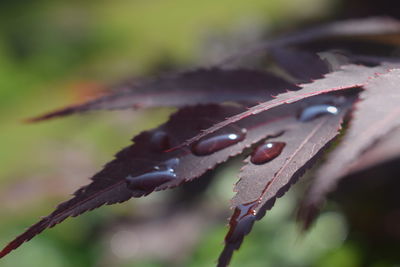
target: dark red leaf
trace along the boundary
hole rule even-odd
[[[338,71],[326,74],[324,78],[313,81],[315,82],[300,85],[301,89],[297,91],[291,91],[277,95],[274,99],[249,108],[247,111],[233,116],[204,130],[199,134],[183,143],[181,146],[189,145],[198,140],[214,132],[231,124],[239,121],[247,117],[266,111],[284,104],[294,103],[295,102],[309,97],[336,91],[344,90],[363,86],[370,78],[382,73],[387,72],[388,67],[381,66],[368,68],[370,67],[354,65],[345,65]]]
[[[143,108],[168,106],[179,107],[200,104],[205,104],[220,103],[230,101],[245,103],[254,103],[271,99],[271,96],[279,93],[283,90],[289,89],[294,90],[296,87],[280,78],[268,73],[259,71],[242,69],[232,70],[223,70],[215,68],[209,69],[201,69],[162,77],[149,81],[145,81],[132,87],[126,88],[79,105],[74,105],[61,109],[30,119],[31,122],[44,120],[56,117],[97,110],[106,110],[133,108]]]
[[[271,48],[277,47],[294,46],[321,41],[328,43],[333,40],[337,41],[338,40],[357,39],[385,43],[396,44],[400,44],[400,21],[387,17],[373,17],[371,18],[353,19],[335,22],[320,26],[299,31],[273,40],[269,40],[255,45],[236,54],[224,60],[221,64],[230,64],[240,59],[241,58],[256,54],[269,53]]]
[[[353,19],[335,22],[298,32],[279,39],[279,43],[289,45],[311,42],[321,39],[355,38],[360,38],[366,40],[373,40],[380,41],[379,37],[384,36],[393,35],[399,37],[400,31],[400,22],[395,19],[387,17],[369,17],[371,18]]]
[[[319,169],[316,175],[316,180],[312,185],[302,205],[299,215],[304,222],[306,226],[310,225],[318,210],[324,200],[326,195],[334,189],[339,179],[349,174],[353,164],[357,164],[358,158],[378,140],[400,125],[400,92],[399,88],[400,80],[400,69],[394,69],[387,73],[369,80],[364,87],[366,88],[360,95],[361,100],[357,103],[349,129],[341,144],[330,156],[326,164]]]
[[[133,139],[134,144],[120,151],[113,160],[92,178],[92,182],[76,191],[73,198],[59,205],[55,211],[35,224],[0,251],[0,258],[46,229],[52,227],[69,217],[73,217],[106,204],[114,204],[162,190],[175,187],[200,176],[210,169],[247,149],[254,148],[240,174],[240,179],[235,188],[236,194],[231,203],[235,209],[230,222],[230,229],[225,239],[225,247],[219,259],[219,267],[227,266],[234,251],[239,248],[245,236],[250,232],[255,221],[260,219],[317,158],[330,141],[337,135],[342,121],[353,100],[352,96],[336,93],[353,88],[363,88],[348,131],[340,145],[321,169],[301,209],[300,216],[308,225],[316,214],[327,193],[333,190],[338,180],[353,172],[399,156],[400,98],[399,90],[400,74],[398,60],[368,55],[353,55],[343,51],[344,61],[338,61],[339,69],[320,78],[321,74],[328,72],[327,65],[314,54],[298,50],[300,46],[316,48],[318,42],[372,41],[394,44],[400,43],[400,22],[386,18],[372,18],[333,23],[279,38],[248,49],[229,59],[234,60],[247,55],[261,53],[271,53],[280,67],[298,80],[312,82],[295,86],[269,73],[244,69],[226,70],[215,68],[189,71],[142,82],[80,105],[70,106],[30,120],[36,121],[94,110],[170,106],[182,107],[166,124],[140,134]],[[378,66],[342,65],[346,61]],[[333,55],[337,52],[324,51],[318,55]],[[245,104],[261,103],[246,110]]]
[[[353,163],[349,172],[350,173],[358,172],[367,169],[371,168],[388,161],[393,160],[400,157],[400,126],[386,135],[382,136],[375,144],[358,158],[356,162]]]
[[[318,55],[313,53],[296,49],[277,47],[275,47],[270,50],[272,56],[280,67],[291,75],[299,81],[304,82],[309,82],[312,80],[320,78],[325,74],[329,72],[328,64],[322,60]]]
[[[167,152],[163,152],[171,146],[176,146],[203,128],[213,125],[215,121],[220,121],[227,117],[242,111],[246,108],[230,105],[203,105],[199,106],[183,108],[171,117],[167,123],[153,130],[144,132],[133,139],[134,144],[117,153],[115,160],[107,164],[104,169],[92,178],[92,183],[76,191],[72,199],[59,205],[54,212],[29,229],[13,241],[0,253],[0,258],[47,228],[51,227],[69,217],[77,216],[86,211],[91,210],[106,204],[112,204],[125,201],[132,197],[139,197],[156,191],[174,187],[200,176],[208,170],[225,161],[230,157],[235,156],[254,143],[268,136],[278,135],[293,117],[301,105],[293,105],[291,109],[284,108],[250,118],[216,133],[212,137],[234,134],[246,134],[243,138],[236,143],[216,151],[211,155],[199,156],[192,153],[189,148]]]
[[[303,122],[295,118],[286,126],[282,135],[275,137],[268,138],[265,142],[277,142],[286,144],[283,148],[276,151],[277,155],[270,161],[264,164],[253,164],[250,157],[245,160],[246,164],[242,169],[240,173],[240,179],[235,188],[236,194],[232,201],[232,206],[236,208],[234,214],[230,220],[230,230],[225,239],[225,247],[219,259],[219,267],[227,266],[234,251],[239,249],[245,235],[249,233],[255,220],[260,220],[265,214],[266,210],[271,209],[277,197],[281,197],[298,178],[310,167],[317,156],[338,133],[344,116],[349,108],[351,101],[341,98],[327,97],[320,96],[308,100],[307,106],[318,106],[329,103],[339,109],[338,113],[334,115],[327,115]]]

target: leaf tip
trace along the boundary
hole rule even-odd
[[[41,115],[29,118],[23,119],[22,123],[35,123],[40,122],[46,120],[52,119],[56,117],[60,117],[69,115],[73,113],[75,111],[76,107],[74,106],[70,106],[63,108],[52,111]]]

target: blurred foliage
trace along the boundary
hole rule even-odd
[[[112,154],[129,143],[129,139],[140,131],[158,125],[166,119],[171,110],[161,109],[144,112],[125,111],[75,117],[32,125],[21,124],[22,119],[74,102],[79,102],[96,95],[116,81],[170,68],[192,65],[203,56],[205,42],[213,35],[228,36],[244,24],[252,24],[265,34],[278,27],[292,27],[302,21],[324,18],[334,11],[335,1],[299,0],[292,1],[266,0],[201,0],[149,0],[81,1],[42,0],[30,1],[0,1],[0,186],[0,244],[3,245],[36,220],[38,215],[47,215],[56,203],[66,199],[76,188],[88,182],[88,178],[110,159]],[[176,191],[157,193],[148,199],[134,200],[127,204],[105,207],[75,219],[71,219],[37,237],[1,261],[1,266],[49,266],[53,267],[82,266],[117,266],[211,266],[222,248],[221,244],[226,228],[221,227],[221,217],[200,235],[198,244],[193,247],[193,255],[187,255],[179,262],[163,259],[119,259],[109,251],[107,230],[112,232],[113,218],[133,217],[149,203],[160,204]],[[346,223],[339,213],[325,213],[310,233],[300,236],[292,217],[296,196],[295,192],[278,201],[277,206],[246,240],[242,249],[234,258],[232,266],[360,266],[361,253],[356,245],[348,243],[340,247],[346,236]],[[211,204],[228,214],[226,208],[236,177],[229,168],[216,176],[217,185],[206,192]]]

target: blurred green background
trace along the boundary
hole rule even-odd
[[[0,211],[0,246],[4,245],[43,215],[48,215],[56,204],[69,198],[69,194],[88,182],[89,178],[121,148],[128,145],[131,137],[141,131],[158,125],[166,119],[171,110],[101,112],[35,124],[23,124],[22,119],[72,103],[80,102],[97,95],[110,86],[123,80],[166,70],[210,63],[246,45],[270,35],[275,29],[296,27],[300,22],[324,20],[335,13],[337,3],[332,0],[217,0],[149,0],[79,1],[43,0],[31,1],[0,1]],[[222,241],[227,229],[224,225],[229,214],[229,199],[233,196],[232,185],[236,180],[237,165],[233,162],[217,172],[212,186],[205,192],[205,196],[189,209],[162,210],[175,191],[157,193],[145,199],[132,200],[127,203],[102,208],[67,221],[33,239],[0,261],[0,266],[9,267],[41,266],[45,267],[112,266],[213,266],[222,248]],[[346,240],[347,226],[340,213],[324,213],[310,232],[302,237],[294,223],[293,212],[298,199],[296,189],[281,200],[267,217],[255,226],[254,230],[246,239],[242,248],[234,257],[232,266],[256,267],[261,266],[360,266],[360,247]]]

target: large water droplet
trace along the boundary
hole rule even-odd
[[[245,138],[246,133],[245,130],[240,131],[242,132],[236,133],[232,133],[217,135],[201,140],[200,140],[192,145],[191,149],[192,153],[198,156],[210,155],[211,154],[217,151],[218,151],[235,144],[241,141]]]
[[[323,104],[319,105],[316,105],[305,108],[301,113],[299,117],[299,121],[306,122],[312,120],[319,116],[327,114],[336,115],[339,113],[339,109],[332,105]]]
[[[157,131],[153,133],[153,134],[150,141],[152,149],[156,151],[165,151],[171,148],[170,139],[167,133],[163,131]]]
[[[258,146],[252,153],[251,155],[251,159],[250,159],[253,164],[263,164],[268,162],[272,160],[281,154],[282,151],[286,144],[283,142],[269,142]]]
[[[126,179],[128,188],[133,190],[152,191],[157,187],[172,180],[176,179],[177,176],[175,172],[175,169],[179,163],[179,158],[172,158],[159,165],[154,167],[154,171],[142,174],[138,176],[132,177],[130,174]]]
[[[225,239],[226,242],[233,243],[239,241],[247,234],[251,231],[251,228],[256,218],[255,215],[256,214],[255,209],[259,201],[255,201],[249,203],[240,205],[236,207],[233,215],[229,223],[230,227],[229,231]]]
[[[141,190],[146,191],[153,190],[157,187],[176,178],[176,174],[167,170],[165,171],[155,171],[143,174],[135,177],[130,176],[126,177],[128,189],[129,188],[133,190]]]

